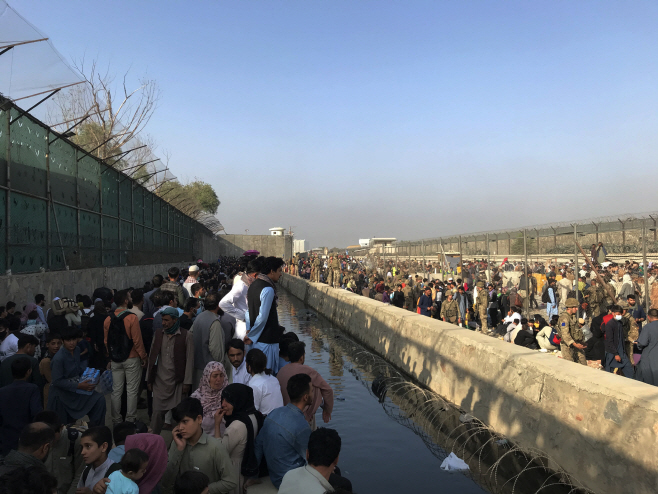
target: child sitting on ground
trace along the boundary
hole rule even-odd
[[[125,452],[120,462],[121,469],[110,474],[109,478],[110,482],[107,488],[106,494],[139,494],[139,488],[136,482],[143,477],[148,465],[148,456],[144,451],[134,448]]]

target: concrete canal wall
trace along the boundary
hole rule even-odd
[[[508,437],[522,448],[539,449],[585,486],[597,493],[622,492],[648,494],[658,492],[658,388],[625,378],[564,361],[553,356],[529,350],[342,290],[284,275],[278,283],[312,308],[417,381]]]

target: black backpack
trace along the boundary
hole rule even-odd
[[[133,342],[126,332],[124,320],[126,316],[132,314],[130,311],[124,311],[118,317],[114,314],[110,314],[110,321],[107,339],[108,344],[107,344],[110,360],[119,363],[127,360],[133,347]]]
[[[544,303],[549,303],[551,302],[550,297],[548,291],[549,288],[547,284],[542,293],[541,301]]]
[[[120,463],[112,463],[105,472],[104,477],[107,478],[111,475],[110,474],[121,470],[121,466]],[[86,482],[89,475],[92,467],[91,465],[87,465],[83,471],[82,475],[82,479],[83,487]],[[93,485],[92,488],[93,490]]]

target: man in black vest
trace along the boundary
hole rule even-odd
[[[272,373],[277,374],[279,367],[279,342],[284,329],[278,323],[276,285],[281,276],[284,263],[283,259],[275,257],[269,257],[264,260],[262,271],[249,287],[247,294],[247,301],[248,309],[246,316],[247,335],[244,340],[245,343],[264,352],[267,358],[267,368],[271,369]]]

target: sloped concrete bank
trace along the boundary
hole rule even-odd
[[[553,356],[529,350],[341,290],[333,289],[324,284],[310,283],[300,278],[284,275],[279,283],[291,293],[420,383],[468,412],[517,443],[522,448],[540,450],[586,487],[597,493],[619,492],[654,493],[658,491],[658,388],[625,378],[564,361]]]

